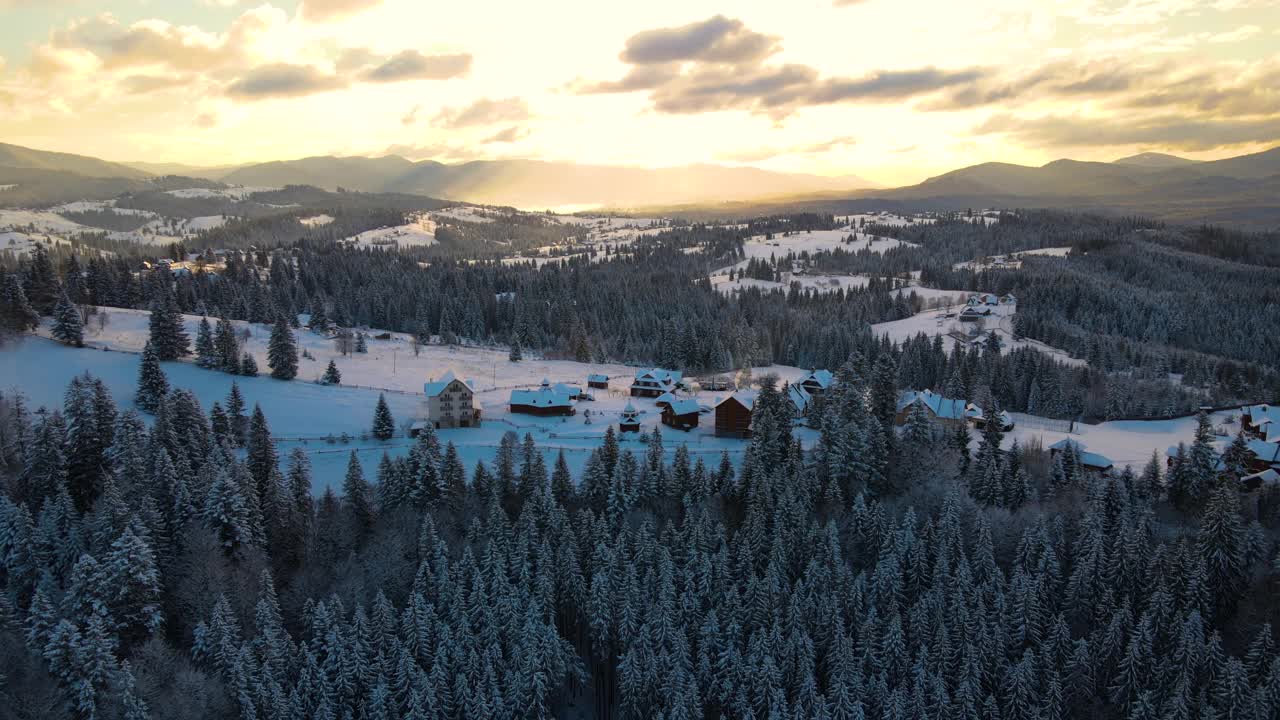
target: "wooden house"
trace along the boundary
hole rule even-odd
[[[1267,404],[1259,404],[1243,408],[1241,412],[1241,426],[1247,434],[1259,439],[1265,440],[1274,435],[1280,434],[1280,407]]]
[[[751,427],[754,405],[757,395],[754,391],[740,391],[724,398],[715,407],[715,435],[721,437],[748,438],[751,434]]]
[[[801,378],[797,383],[800,386],[811,396],[817,395],[821,394],[831,387],[834,381],[834,377],[831,371],[823,369],[811,369],[808,374]]]
[[[587,385],[589,388],[602,389],[607,390],[609,387],[609,378],[607,375],[599,374],[589,374],[587,377]]]
[[[623,410],[618,425],[619,432],[640,432],[640,422],[638,416],[638,411],[629,401]]]
[[[800,416],[804,415],[813,399],[813,396],[801,385],[797,383],[795,384],[788,384],[785,389],[785,393],[793,408],[795,415]]]
[[[479,427],[481,410],[474,406],[474,385],[472,381],[459,378],[450,370],[438,379],[432,379],[424,383],[424,393],[426,400],[426,419],[435,429]]]
[[[1105,472],[1111,470],[1115,464],[1108,458],[1100,454],[1086,451],[1083,443],[1071,438],[1066,438],[1049,446],[1050,456],[1054,457],[1064,452],[1074,452],[1084,470],[1095,472]]]
[[[510,395],[509,408],[512,413],[527,414],[541,416],[569,416],[577,413],[570,392],[562,385],[552,386],[545,378],[537,390],[513,390]]]
[[[638,397],[658,397],[665,393],[674,391],[681,383],[683,376],[682,372],[656,368],[650,368],[637,371],[630,389],[630,395]]]
[[[959,425],[968,422],[967,404],[964,400],[948,398],[928,389],[921,391],[905,391],[900,394],[896,407],[895,425],[901,426],[906,424],[913,406],[918,405],[922,407],[932,420],[946,426]]]
[[[676,400],[663,408],[661,418],[663,424],[681,430],[688,431],[698,426],[701,408],[695,400],[686,398]]]

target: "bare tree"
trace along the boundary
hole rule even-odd
[[[340,329],[334,338],[335,348],[344,356],[350,355],[354,350],[356,344],[354,336],[350,330],[346,329]]]

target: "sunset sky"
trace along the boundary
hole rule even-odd
[[[445,162],[508,157],[651,166],[714,162],[829,175],[856,174],[888,184],[907,184],[955,167],[991,160],[1037,164],[1060,157],[1105,160],[1150,149],[1206,159],[1266,149],[1280,142],[1280,3],[1276,0],[1194,0],[934,2],[855,0],[590,2],[571,0],[442,3],[419,0],[281,0],[265,3],[216,0],[0,0],[0,141],[115,160],[220,165],[318,155],[399,155]]]

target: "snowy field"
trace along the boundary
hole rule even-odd
[[[263,375],[247,379],[197,367],[188,361],[163,364],[172,385],[193,389],[206,409],[226,396],[232,380],[240,382],[248,403],[260,402],[283,452],[301,446],[313,460],[317,490],[341,484],[348,452],[355,449],[371,477],[383,450],[396,456],[407,451],[410,441],[400,437],[384,443],[360,438],[368,429],[378,394],[384,391],[401,430],[426,413],[421,384],[450,370],[474,381],[483,418],[481,428],[440,430],[442,442],[454,442],[468,465],[491,459],[504,432],[531,433],[546,453],[549,467],[561,449],[575,474],[580,472],[591,450],[597,447],[608,425],[614,424],[629,401],[639,410],[644,430],[660,425],[660,412],[652,399],[630,398],[626,391],[636,368],[621,365],[533,359],[511,364],[506,349],[427,345],[415,357],[407,336],[394,333],[391,340],[368,339],[369,353],[343,357],[332,340],[303,329],[296,333],[299,346],[316,359],[301,358],[298,379],[287,383],[268,378],[266,347],[270,326],[233,322],[238,331],[250,332],[244,348],[255,356]],[[86,329],[86,349],[67,348],[44,338],[33,338],[0,352],[0,388],[20,387],[34,405],[59,405],[68,380],[86,370],[105,379],[120,406],[131,406],[136,384],[140,350],[147,338],[147,312],[103,307],[108,322],[102,327],[93,319]],[[583,387],[590,372],[616,377],[614,390],[593,390],[594,401],[578,401],[576,417],[544,418],[509,413],[508,404],[511,389],[536,387],[543,380]],[[662,427],[667,453],[684,443],[694,457],[714,465],[726,450],[737,462],[746,444],[741,440],[714,437],[714,414],[707,413],[698,427],[688,433]],[[794,381],[806,373],[798,368],[775,366],[753,370],[755,378],[773,374],[781,381]],[[332,358],[343,375],[342,387],[314,384]],[[711,409],[726,393],[697,392],[692,395],[701,405]],[[647,449],[636,436],[628,434],[623,444],[638,453]],[[800,427],[795,433],[807,447],[815,440],[814,432]],[[194,338],[199,318],[185,316],[188,333]],[[350,442],[330,442],[346,433]]]
[[[93,233],[102,232],[95,228],[82,225],[66,219],[54,212],[33,210],[13,209],[0,209],[0,231],[7,230],[25,230],[32,227],[38,232],[65,235],[86,232]]]
[[[68,240],[56,236],[35,234],[31,235],[26,233],[13,231],[0,231],[0,252],[9,252],[19,256],[32,252],[37,243],[45,244],[64,245],[70,245]]]
[[[0,192],[11,190],[19,186],[16,184],[5,184],[0,186]]]
[[[751,288],[758,288],[764,291],[780,290],[788,291],[793,283],[799,283],[803,290],[815,290],[821,293],[838,290],[864,287],[869,283],[870,277],[865,275],[793,275],[785,282],[779,282],[749,278],[735,278],[731,283],[726,272],[711,276],[712,287],[722,293],[735,293]]]
[[[333,222],[334,218],[326,214],[325,214],[299,219],[299,222],[304,225],[311,227],[321,226],[329,224]]]
[[[435,232],[437,225],[427,214],[413,216],[409,223],[402,225],[369,230],[344,239],[342,242],[363,247],[395,247],[428,246],[436,244]]]
[[[165,191],[168,194],[180,198],[226,198],[236,200],[242,200],[255,193],[274,191],[280,189],[276,187],[256,186],[234,186],[225,188],[188,188]]]
[[[493,216],[506,214],[497,211],[493,211],[477,206],[459,206],[431,212],[431,216],[444,218],[473,223],[491,223],[495,221]]]
[[[878,337],[888,334],[890,341],[901,342],[922,333],[931,337],[937,335],[942,336],[945,349],[950,352],[956,341],[949,333],[957,330],[965,331],[975,323],[961,323],[954,318],[946,318],[941,310],[928,310],[900,320],[871,325],[872,333]],[[983,323],[984,330],[997,332],[1002,340],[1005,351],[1026,347],[1034,348],[1052,356],[1057,360],[1066,364],[1079,366],[1085,364],[1084,360],[1073,358],[1066,352],[1032,339],[1014,340],[1012,333],[1012,316],[992,317]],[[952,312],[959,312],[960,305],[952,306]],[[961,300],[968,297],[969,293],[960,293]],[[918,293],[923,289],[913,286]]]
[[[1074,434],[1018,426],[1011,432],[1006,434],[1004,448],[1010,446],[1015,438],[1023,445],[1036,440],[1046,448],[1059,440],[1070,437],[1083,444],[1086,450],[1104,455],[1119,468],[1128,465],[1139,473],[1154,451],[1161,456],[1162,469],[1166,449],[1181,442],[1189,444],[1193,441],[1197,422],[1195,416],[1170,420],[1111,421],[1095,425],[1076,423]],[[1228,418],[1239,412],[1224,411],[1212,414],[1211,419],[1215,427],[1224,425],[1233,433],[1237,426],[1227,423]]]

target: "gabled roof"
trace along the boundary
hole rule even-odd
[[[722,398],[716,405],[717,408],[731,400],[733,400],[744,407],[749,411],[753,409],[755,402],[759,392],[751,390],[742,390]]]
[[[546,408],[553,407],[567,407],[572,405],[571,395],[563,389],[563,385],[552,386],[545,380],[537,390],[512,390],[509,403],[513,405],[523,405]]]
[[[1280,443],[1267,442],[1262,440],[1253,439],[1247,441],[1247,447],[1259,461],[1273,463],[1280,463]]]
[[[671,403],[676,400],[676,396],[672,392],[668,391],[663,393],[656,398],[655,399],[655,403]]]
[[[1083,443],[1072,438],[1065,438],[1049,446],[1049,449],[1062,451],[1070,448],[1074,448],[1082,464],[1089,467],[1104,469],[1113,467],[1114,463],[1107,457],[1097,453],[1086,451]]]
[[[680,382],[683,377],[683,373],[679,371],[668,370],[661,368],[650,368],[646,369],[636,370],[635,381],[651,381],[660,384],[665,384],[672,385]]]
[[[638,414],[638,411],[629,400],[621,413],[625,416],[633,416]]]
[[[834,377],[831,371],[824,369],[814,369],[799,380],[797,384],[812,382],[816,383],[820,388],[825,389],[829,388],[833,381]]]
[[[801,385],[797,383],[789,385],[787,390],[788,398],[798,412],[803,412],[812,400],[812,395]]]
[[[595,373],[587,375],[587,382],[609,382],[609,376],[602,374]]]
[[[1253,481],[1257,481],[1261,483],[1272,483],[1270,484],[1280,483],[1280,473],[1275,469],[1270,468],[1241,478],[1241,482],[1250,483]]]
[[[922,391],[906,391],[900,394],[896,410],[900,412],[912,404],[918,402],[929,408],[937,418],[956,420],[965,419],[966,403],[962,400],[948,398],[927,389]]]
[[[689,398],[684,398],[673,401],[669,407],[672,414],[679,416],[699,413],[701,408],[696,400]]]
[[[1280,425],[1280,406],[1265,404],[1259,404],[1244,408],[1243,413],[1249,415],[1254,426],[1264,426],[1268,424],[1273,424]]]
[[[424,384],[424,394],[428,397],[435,397],[445,390],[454,380],[459,380],[452,370],[448,371],[438,379],[430,380]],[[474,382],[469,379],[461,381],[470,389],[474,390]]]

